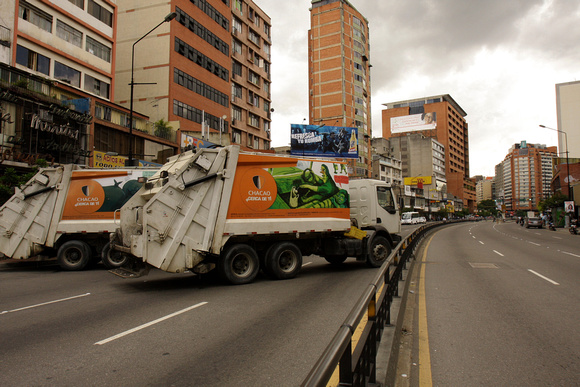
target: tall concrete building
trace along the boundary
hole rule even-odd
[[[312,0],[311,17],[311,28],[309,32],[308,50],[309,68],[309,124],[314,125],[322,125],[358,128],[358,160],[349,160],[352,177],[369,177],[371,168],[371,148],[370,143],[372,130],[371,119],[370,50],[368,21],[348,0]]]
[[[400,152],[396,153],[389,140],[384,138],[373,138],[371,141],[373,151],[372,162],[372,178],[384,181],[395,186],[402,186],[403,184],[401,165],[401,156]]]
[[[566,157],[566,151],[569,158],[580,158],[580,120],[578,112],[580,104],[580,81],[575,81],[560,84],[556,84],[557,129],[562,132],[558,132],[558,151],[561,157]]]
[[[178,145],[182,150],[190,146],[199,146],[201,140],[224,145],[234,143],[250,149],[270,149],[271,107],[271,20],[254,2],[245,0],[150,0],[146,2],[138,0],[119,0],[118,28],[116,101],[126,106],[130,106],[130,86],[132,69],[134,76],[134,110],[151,116],[154,121],[161,119],[169,121],[171,126],[178,130]],[[164,23],[138,43],[135,43],[172,12],[178,13],[174,21]],[[134,64],[132,64],[132,50],[134,46]]]
[[[391,137],[389,140],[393,151],[401,156],[401,167],[405,188],[404,193],[406,206],[414,210],[437,211],[443,201],[447,199],[447,183],[445,173],[445,157],[444,146],[433,138],[427,137],[419,133],[415,133],[406,136]]]
[[[514,144],[504,159],[501,168],[496,168],[496,174],[501,169],[500,173],[503,181],[503,198],[499,200],[504,202],[507,211],[528,210],[536,210],[539,202],[551,196],[551,191],[550,184],[552,180],[552,159],[557,156],[557,148],[554,146],[550,147],[540,144],[527,144],[525,140],[518,144]]]
[[[475,182],[469,177],[469,156],[468,125],[465,119],[466,113],[449,94],[428,97],[383,104],[388,108],[382,111],[382,134],[384,138],[401,137],[406,136],[411,133],[420,133],[427,137],[433,138],[443,145],[445,149],[445,173],[447,185],[447,192],[463,200],[463,205],[471,210],[475,208]]]

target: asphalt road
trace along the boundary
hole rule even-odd
[[[577,326],[580,319],[580,236],[569,234],[566,230],[526,229],[513,223],[486,222],[460,224],[440,229],[426,240],[413,273],[411,290],[414,302],[412,321],[406,319],[404,331],[409,338],[408,358],[403,350],[398,377],[399,385],[474,386],[571,386],[580,384],[580,331]]]
[[[226,285],[211,275],[202,278],[187,274],[178,275],[155,271],[143,278],[124,280],[100,268],[78,272],[62,272],[56,265],[18,264],[0,264],[0,386],[75,386],[84,385],[107,386],[193,386],[297,386],[303,381],[377,271],[351,259],[339,268],[335,268],[319,257],[305,257],[303,270],[296,279],[285,281],[273,281],[261,276],[252,284],[241,286]]]

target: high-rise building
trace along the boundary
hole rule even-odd
[[[358,128],[358,160],[349,160],[352,177],[369,177],[371,168],[371,149],[370,142],[372,130],[371,121],[370,50],[368,20],[347,0],[313,0],[310,12],[311,18],[308,46],[309,73],[309,124],[314,125],[321,125]]]
[[[435,96],[395,102],[383,104],[388,108],[382,111],[382,136],[388,138],[406,136],[411,133],[420,133],[427,137],[433,138],[443,145],[445,149],[445,175],[447,183],[447,192],[463,200],[463,205],[471,210],[475,208],[475,182],[469,177],[469,156],[468,125],[465,119],[466,113],[449,94]]]
[[[125,0],[119,1],[118,32],[116,100],[126,106],[130,105],[131,72],[134,78],[134,110],[150,115],[154,121],[166,119],[180,134],[179,147],[199,146],[201,140],[223,145],[234,143],[252,149],[270,149],[271,101],[271,20],[254,2],[245,0],[151,0],[146,2]],[[145,34],[171,12],[177,12],[175,20],[164,24],[137,43]]]
[[[580,121],[578,117],[578,108],[580,105],[580,80],[571,82],[556,84],[556,98],[557,120],[557,129],[562,131],[558,133],[558,150],[561,157],[576,158],[580,158]]]
[[[554,146],[550,147],[540,144],[527,144],[525,140],[518,144],[514,144],[504,159],[502,168],[503,180],[504,202],[508,211],[526,210],[536,210],[539,202],[551,196],[550,188],[550,184],[552,180],[552,160],[557,154],[557,148]]]

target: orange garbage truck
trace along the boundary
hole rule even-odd
[[[349,180],[346,164],[333,159],[319,159],[240,151],[239,146],[234,145],[216,149],[205,148],[187,152],[170,158],[121,209],[120,225],[112,236],[106,254],[127,257],[111,259],[128,263],[112,271],[121,276],[132,277],[143,275],[152,267],[175,273],[190,272],[200,274],[216,269],[223,278],[233,284],[243,284],[253,281],[260,269],[274,279],[293,278],[301,270],[303,255],[316,254],[333,264],[339,264],[351,257],[375,267],[382,265],[400,240],[400,222],[397,199],[391,187],[383,181],[366,179]]]
[[[118,226],[118,210],[140,189],[142,184],[139,180],[152,176],[157,169],[132,168],[122,169],[87,169],[71,164],[41,169],[31,180],[21,187],[17,188],[15,193],[0,209],[0,251],[5,259],[47,259],[56,258],[61,268],[65,270],[81,270],[91,263],[101,261],[103,248],[108,244],[110,233],[115,231]],[[102,262],[110,269],[120,266],[123,262],[119,261],[109,261],[107,255]]]

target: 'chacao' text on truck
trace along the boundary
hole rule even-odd
[[[243,284],[254,280],[260,268],[275,280],[295,277],[302,266],[302,256],[316,254],[335,264],[344,262],[347,257],[353,257],[374,267],[380,266],[400,240],[400,222],[395,194],[385,182],[374,180],[349,180],[345,164],[331,159],[313,159],[241,152],[237,145],[221,148],[192,150],[172,158],[121,208],[120,227],[111,236],[110,248],[106,252],[111,255],[128,255],[130,265],[114,270],[116,274],[128,277],[142,275],[151,267],[174,273],[189,271],[200,274],[216,268],[223,279],[235,284]]]
[[[140,178],[146,178],[153,175],[157,169],[85,169],[73,164],[42,169],[22,187],[16,188],[16,192],[0,209],[0,251],[5,258],[20,259],[57,257],[58,264],[65,270],[83,270],[89,263],[101,260],[103,251],[108,243],[110,233],[116,229],[115,214],[127,200],[141,188]],[[103,261],[106,267],[111,269],[121,265],[123,261],[111,261],[107,258],[125,258],[105,254]]]

